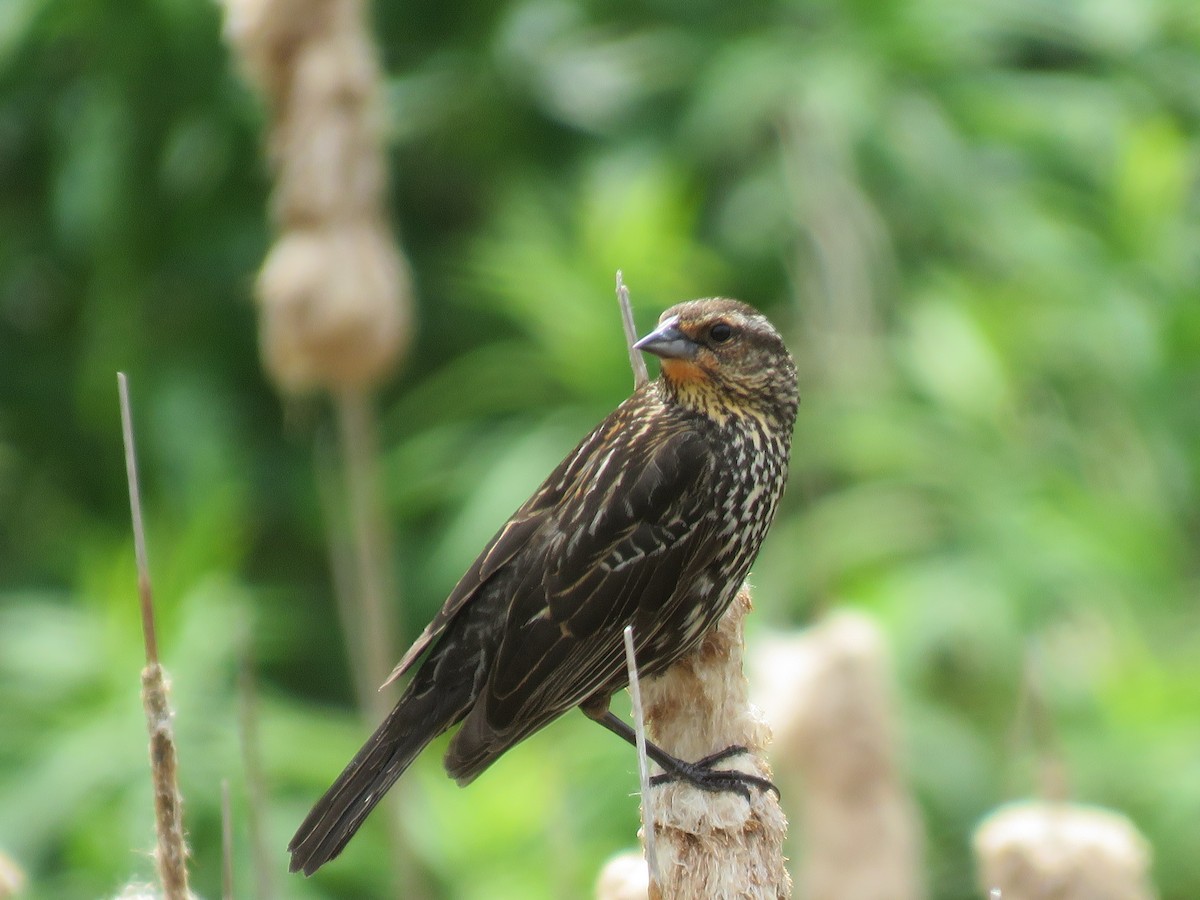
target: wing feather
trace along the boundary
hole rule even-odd
[[[381,687],[385,687],[402,676],[446,629],[450,623],[500,569],[522,551],[546,523],[547,515],[562,499],[565,493],[594,459],[596,448],[609,435],[619,431],[626,407],[639,397],[635,394],[583,439],[489,542],[460,579],[439,611],[406,652]]]
[[[712,455],[699,435],[683,427],[653,442],[644,457],[622,470],[606,467],[585,502],[563,502],[553,525],[554,540],[544,541],[536,555],[524,555],[520,562],[543,577],[524,580],[513,593],[508,624],[482,696],[488,726],[506,747],[598,691],[611,690],[625,682],[621,634],[625,626],[669,604],[683,573],[707,552],[713,530],[713,505],[703,484],[710,478]]]

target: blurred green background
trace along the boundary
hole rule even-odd
[[[1200,897],[1200,202],[1200,7],[1192,0],[776,0],[760,3],[479,0],[469,3],[378,3],[374,14],[387,80],[393,212],[415,273],[420,331],[406,366],[380,397],[386,508],[408,635],[431,615],[482,543],[584,432],[628,392],[630,380],[611,284],[622,267],[643,331],[667,305],[692,296],[735,295],[769,311],[795,349],[804,394],[786,505],[756,568],[757,629],[799,627],[830,604],[851,604],[878,617],[891,641],[908,769],[926,821],[930,895],[941,900],[974,896],[970,829],[996,803],[1034,791],[1032,752],[1013,745],[1023,673],[1035,657],[1074,797],[1124,810],[1151,841],[1163,898]],[[284,845],[304,811],[364,739],[335,615],[314,449],[334,442],[324,403],[280,401],[259,369],[251,280],[270,242],[260,103],[233,72],[216,4],[191,0],[0,0],[0,847],[28,869],[32,898],[102,897],[151,876],[152,816],[138,678],[142,654],[114,372],[131,375],[163,658],[172,676],[195,889],[220,894],[219,781],[229,777],[237,810],[246,803],[237,732],[239,659],[248,648],[258,669],[268,832],[278,897],[386,896],[385,830],[372,820],[338,863],[312,881],[284,876]],[[401,820],[432,898],[586,897],[602,860],[633,843],[638,817],[632,753],[578,716],[568,716],[514,751],[466,791],[445,779],[435,745],[407,776]],[[240,896],[254,894],[241,817],[236,861]]]

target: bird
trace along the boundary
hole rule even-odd
[[[461,785],[468,784],[513,746],[575,707],[632,743],[633,729],[608,709],[611,696],[628,685],[622,633],[631,625],[640,677],[651,679],[694,650],[725,611],[747,575],[775,515],[786,480],[799,401],[795,363],[778,331],[759,310],[735,299],[709,298],[677,303],[662,314],[656,328],[632,346],[661,358],[660,376],[638,388],[578,444],[491,539],[384,684],[397,680],[422,660],[394,708],[312,809],[289,843],[290,870],[308,875],[338,856],[384,794],[431,741],[458,724],[444,757],[445,770]],[[749,787],[774,788],[768,780],[713,766],[745,748],[734,747],[692,763],[677,759],[649,742],[647,754],[665,770],[658,780],[682,778],[707,790],[735,790],[749,796]]]

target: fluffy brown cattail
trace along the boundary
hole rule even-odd
[[[377,381],[395,362],[408,335],[407,271],[384,228],[379,223],[362,221],[326,227],[290,230],[281,235],[265,261],[256,285],[261,307],[260,339],[265,365],[281,387],[293,393],[316,388],[362,387]]]
[[[0,900],[8,900],[17,896],[23,891],[26,884],[26,877],[22,869],[6,854],[0,852]]]
[[[642,853],[630,851],[613,856],[603,867],[597,881],[595,896],[596,900],[648,900],[650,879],[646,861]]]
[[[782,849],[788,823],[774,792],[752,789],[748,801],[736,792],[710,793],[684,783],[670,783],[652,789],[660,895],[669,898],[723,897],[750,900],[780,900],[791,896],[791,883]],[[748,752],[733,757],[720,765],[769,779],[772,773],[763,753],[771,733],[761,713],[749,703],[748,685],[743,672],[743,618],[752,606],[749,590],[744,586],[723,617],[694,653],[676,663],[661,676],[641,681],[649,737],[670,754],[686,759],[699,759],[732,745],[746,746]]]
[[[1128,819],[1117,813],[1099,808],[1062,803],[1031,801],[1002,808],[985,819],[975,832],[974,841],[980,885],[985,893],[997,889],[1005,900],[1151,900],[1157,895],[1149,879],[1151,848]]]
[[[754,651],[756,694],[776,732],[775,762],[788,799],[802,823],[797,877],[802,895],[813,900],[915,900],[923,895],[921,825],[900,769],[883,639],[873,621],[859,613],[838,612],[802,634],[762,642]]]
[[[124,886],[114,900],[162,900],[161,896],[152,885],[140,883],[131,883]]]
[[[245,72],[266,96],[273,118],[268,143],[277,181],[272,206],[280,233],[263,266],[255,288],[260,306],[260,338],[265,366],[278,385],[287,392],[362,390],[378,382],[394,367],[407,346],[411,329],[411,288],[408,268],[390,232],[385,211],[386,167],[381,147],[382,121],[379,104],[379,71],[366,27],[364,0],[226,0],[226,36],[239,54]]]

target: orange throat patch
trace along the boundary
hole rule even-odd
[[[694,361],[679,359],[663,359],[661,363],[662,372],[674,383],[680,385],[707,383],[710,379],[707,371]]]
[[[730,411],[719,395],[712,372],[702,364],[689,360],[663,359],[662,368],[665,377],[670,383],[678,400],[685,405],[702,412],[723,425],[727,420]]]

